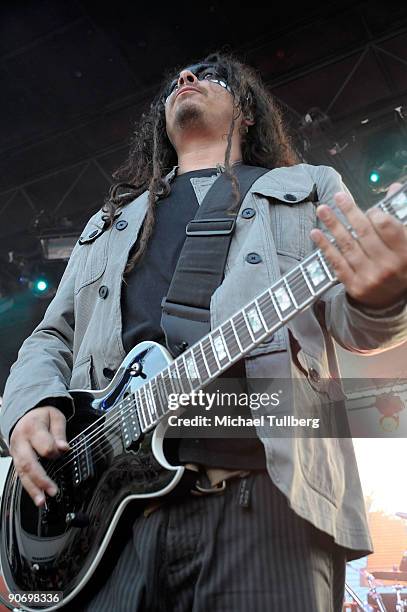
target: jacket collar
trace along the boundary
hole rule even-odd
[[[165,177],[166,180],[171,183],[176,177],[178,173],[178,170],[179,166],[177,165],[172,168],[172,169]],[[217,164],[216,168],[217,168],[219,174],[223,173],[225,171],[225,167],[221,164]]]

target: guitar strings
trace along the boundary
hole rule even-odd
[[[113,417],[112,415],[109,419],[109,415],[103,416],[98,419],[87,428],[79,434],[72,440],[71,440],[70,444],[74,443],[73,446],[73,451],[78,453],[70,460],[66,463],[62,465],[59,469],[61,469],[67,465],[72,461],[78,458],[80,454],[95,445],[90,441],[95,438],[99,431],[103,431],[106,433],[112,430],[119,419],[126,415],[125,411],[123,414],[119,409],[114,410],[114,405],[112,408]],[[326,261],[321,251],[319,250],[309,256],[298,266],[291,270],[274,284],[270,289],[257,298],[254,302],[260,300],[263,295],[272,292],[273,288],[281,282],[283,287],[285,287],[284,279],[287,279],[292,273],[293,277],[296,273],[298,276],[301,280],[302,284],[304,283],[304,278],[306,277],[306,273],[304,267],[303,267],[307,261],[311,260],[314,258],[317,260],[322,259],[323,263],[328,266],[328,270],[330,265]],[[392,195],[387,202],[387,197],[376,205],[376,207],[381,207],[386,213],[395,214],[389,209],[390,203],[392,198],[399,194],[403,189],[402,187],[397,193]],[[236,316],[240,315],[243,319],[240,331],[245,330],[246,334],[248,333],[248,325],[247,325],[242,311],[244,311],[252,306],[250,304],[244,307]],[[137,401],[132,401],[126,410],[129,414],[134,405],[136,407],[137,415],[140,422],[140,416],[139,412],[141,409],[143,416],[145,408],[137,405]],[[93,430],[92,434],[89,438],[89,440],[78,440],[75,445],[75,438],[83,437],[84,432],[95,427],[97,428]],[[234,341],[236,341],[236,335],[238,336],[238,332],[237,334],[234,333],[232,326],[231,327],[232,332],[231,334],[226,329],[226,332],[221,332],[226,342],[229,333],[229,340],[233,337]],[[171,365],[166,367],[162,372],[157,374],[154,378],[158,377],[161,373],[165,390],[165,383],[164,379],[165,371],[170,369]],[[158,389],[158,382],[155,390],[158,396],[160,396],[160,393]],[[199,377],[202,383],[203,384],[207,384],[211,381],[211,376],[207,383],[203,383],[200,375]],[[80,452],[76,452],[82,447],[81,446],[85,447],[85,450]],[[196,358],[192,351],[193,347],[191,347],[191,354],[194,358],[196,363]],[[141,393],[146,385],[137,390]],[[239,332],[239,328],[238,323],[235,327],[236,331]],[[335,281],[331,281],[326,288],[327,289]],[[154,379],[149,382],[152,389]],[[271,305],[269,301],[264,307],[266,308]],[[167,414],[165,411],[164,414],[160,416],[156,422],[158,422],[163,415]],[[103,421],[100,426],[97,426],[98,421]],[[205,363],[205,368],[210,372],[210,367],[207,367]],[[273,316],[275,310],[274,303],[273,305]],[[289,288],[294,292],[294,286]],[[262,316],[264,314],[264,319],[266,318],[266,314],[262,312]],[[218,369],[217,364],[215,359],[216,366],[215,370]],[[213,365],[207,361],[208,366]],[[171,380],[171,376],[169,374],[168,378]],[[110,423],[105,423],[106,421],[110,421]],[[212,378],[216,378],[216,376],[212,376]],[[154,425],[154,422],[149,425]],[[154,398],[154,391],[153,393],[153,400]],[[255,307],[257,306],[252,302]],[[324,275],[326,272],[324,269]],[[260,306],[259,308],[260,312],[261,312]],[[260,338],[258,342],[261,342]],[[145,420],[147,424],[147,419],[145,419]],[[106,427],[106,424],[110,426]],[[276,323],[281,322],[280,320]],[[211,350],[213,351],[211,345]],[[64,458],[67,456],[65,454]],[[291,295],[290,298],[291,301]]]
[[[118,410],[114,410],[114,405],[112,408],[112,416],[109,418],[108,414],[97,419],[94,423],[90,425],[87,429],[91,429],[96,426],[88,440],[80,440],[74,445],[74,451],[78,453],[70,461],[59,468],[60,469],[80,456],[81,452],[77,452],[82,446],[86,448],[82,453],[96,444],[90,441],[98,435],[99,431],[103,431],[106,433],[113,430],[118,420],[126,416],[126,412],[122,412]],[[303,267],[307,260],[312,260],[314,257],[317,261],[320,257],[326,265],[328,265],[321,251],[317,251],[309,256],[298,266],[291,270],[274,284],[270,289],[259,296],[255,301],[261,300],[261,297],[272,291],[274,286],[275,288],[280,282],[284,288],[285,286],[284,279],[286,279],[291,275],[295,276],[296,275],[298,276],[297,281],[299,278],[304,288],[304,283],[305,271]],[[248,325],[247,325],[242,312],[251,307],[251,305],[256,306],[252,301],[252,303],[244,307],[238,314],[233,316],[242,316],[242,323],[239,328],[239,324],[234,325],[237,332],[241,331],[244,329],[246,333],[250,335],[248,331]],[[140,422],[140,409],[143,415],[145,414],[145,407],[137,405],[137,400],[129,403],[127,410],[128,415],[134,406],[136,406],[137,415]],[[157,378],[161,373],[165,391],[165,382],[164,378],[167,370],[168,376],[168,380],[172,381],[172,377],[170,376],[168,371],[173,364],[169,364],[171,365],[166,367],[162,372],[157,374],[154,378]],[[231,331],[222,332],[226,343],[227,339],[233,338],[236,342],[236,335],[233,330],[231,325]],[[215,370],[219,369],[217,364],[216,357],[215,360],[208,355],[207,363],[209,367],[214,364],[209,361],[215,362]],[[384,202],[376,205],[376,206],[380,206],[388,213],[392,214],[387,205],[388,204]],[[264,305],[264,308],[266,308],[273,306],[272,314],[274,317],[275,311],[274,304],[269,302]],[[208,384],[210,380],[216,378],[215,374],[208,379],[208,381],[203,382],[202,376],[199,376],[200,380],[203,385]],[[160,416],[157,412],[158,420],[149,424],[151,426],[158,422],[167,412]],[[330,281],[327,287],[324,287],[324,290],[328,288],[335,281],[331,281],[327,275],[328,280]],[[155,390],[158,396],[160,396],[160,392],[157,384]],[[293,290],[298,289],[298,282],[296,289],[293,282],[293,286],[289,288]],[[192,353],[193,346],[191,349],[191,354],[194,358],[196,363],[196,356]],[[154,379],[149,382],[152,389]],[[77,437],[85,435],[83,430]],[[100,421],[104,421],[98,428],[97,424]],[[142,392],[144,388],[144,386],[136,391]],[[205,364],[205,369],[209,371],[210,375],[210,367],[207,368]],[[268,316],[262,312],[264,315],[264,319]],[[276,320],[277,324],[282,321]],[[212,354],[214,352],[211,345]],[[311,295],[307,297],[316,297]],[[262,339],[258,339],[260,343]],[[75,439],[75,437],[71,442],[71,444]],[[325,269],[323,274],[326,274]],[[154,390],[153,392],[153,399],[154,397]],[[105,427],[107,423],[108,427]],[[259,308],[260,312],[262,310]],[[306,289],[309,291],[309,288]],[[201,361],[204,363],[204,360]],[[144,420],[147,422],[147,419]]]
[[[107,433],[113,430],[118,421],[130,413],[133,407],[137,405],[137,412],[140,421],[139,413],[140,409],[145,412],[145,407],[139,406],[137,401],[131,401],[133,402],[128,402],[128,406],[124,412],[116,410],[112,409],[112,414],[109,418],[109,413],[101,417],[91,424],[87,429],[91,429],[97,427],[91,433],[87,440],[79,440],[77,444],[74,444],[73,450],[76,454],[65,465],[79,458],[81,452],[78,452],[82,445],[84,448],[84,452],[91,449],[94,444],[91,443],[91,440],[95,438],[101,430]],[[201,384],[204,386],[216,377],[216,375],[212,375],[208,380],[203,380],[200,376]],[[168,411],[159,416],[157,412],[157,416],[158,418],[156,422],[158,422]],[[155,389],[157,396],[160,396],[157,383]],[[158,374],[155,378],[161,374],[166,373],[164,372],[169,369],[167,368]],[[241,329],[245,328],[246,330],[247,326],[243,320],[243,325]],[[97,426],[100,420],[104,420],[100,427]],[[150,382],[153,389],[154,380],[153,378]],[[83,436],[84,432],[82,431],[78,437]],[[168,375],[168,380],[172,380],[172,377]],[[142,387],[137,391],[143,391],[144,387]],[[265,306],[270,307],[272,304],[269,303]],[[156,423],[153,422],[149,425],[153,425]],[[211,362],[215,363],[214,358]],[[220,369],[217,366],[216,364],[216,369]],[[58,469],[62,469],[63,465]],[[65,456],[62,458],[66,458],[66,454]],[[234,337],[233,330],[232,332]]]
[[[74,461],[79,459],[80,455],[94,447],[99,441],[94,439],[98,437],[100,432],[109,433],[113,431],[118,422],[131,413],[132,409],[136,406],[136,410],[139,421],[141,421],[139,413],[140,409],[145,411],[145,407],[138,405],[138,401],[134,400],[130,402],[129,401],[124,412],[113,406],[112,409],[89,426],[74,438],[73,438],[69,444],[73,447],[67,452],[72,453],[72,457],[67,461],[58,467],[56,471],[52,470],[55,474],[62,469]],[[153,382],[160,374],[164,379],[164,374],[168,372],[168,381],[172,378],[169,373],[169,369],[173,364],[174,362],[160,372],[144,386],[136,390],[141,392],[150,382],[151,389],[155,383],[155,387],[156,395],[160,398],[160,394],[157,388],[158,384]],[[270,301],[263,306],[262,310],[264,311],[263,316],[267,320],[269,313],[267,313],[268,308],[271,312],[271,314],[275,316],[275,309],[270,297]],[[235,325],[235,328],[238,333],[245,330],[248,335],[250,335],[247,329],[247,325],[244,319],[240,325]],[[227,330],[224,334],[225,341],[229,341],[233,338],[237,338],[231,327],[231,330]],[[212,380],[216,378],[216,375],[212,376],[206,381],[199,377],[203,386],[207,385]],[[216,366],[213,368],[219,370],[216,359],[210,358],[211,363],[208,362],[208,365]],[[91,430],[86,440],[78,439],[75,444],[75,439],[83,437],[86,430]],[[157,422],[169,412],[164,412],[163,416],[157,414]],[[297,287],[292,287],[293,290],[299,289],[301,284],[297,282]],[[59,459],[67,459],[68,453]],[[283,323],[278,318],[275,323]],[[311,295],[307,287],[308,295],[308,299]],[[55,464],[59,462],[58,458],[54,463]],[[191,347],[191,356],[192,354],[192,349],[195,347]],[[301,288],[305,288],[304,283]],[[293,313],[297,311],[295,307]],[[254,341],[250,337],[251,343]],[[267,295],[268,291],[263,293]],[[165,391],[165,383],[163,383]],[[80,450],[82,446],[84,450]],[[154,422],[149,425],[154,425]],[[292,275],[294,273],[290,271]],[[301,275],[303,283],[303,277]],[[332,284],[332,280],[331,282],[328,284]],[[261,336],[259,340],[261,342]]]
[[[158,373],[155,378],[157,378],[160,374],[164,378],[165,374],[168,374],[168,378],[167,381],[174,380],[173,377],[169,375],[168,369],[174,364],[172,363],[166,368],[161,372]],[[235,338],[234,330],[229,330],[231,331],[224,332],[224,335],[226,342],[231,340],[231,338]],[[247,330],[247,325],[243,319],[241,326],[237,325],[235,327],[239,333],[244,329]],[[93,428],[97,422],[97,420],[88,427],[79,434],[78,434],[77,438],[82,437],[87,430]],[[210,375],[208,379],[205,379],[200,376],[201,381],[204,385],[209,383],[213,379],[214,375]],[[82,443],[88,445],[89,439],[84,441],[79,439],[78,442],[75,446],[76,451]],[[210,361],[210,365],[212,365],[214,370],[218,370],[219,369],[215,360],[213,357]],[[159,397],[160,395],[157,382],[154,390]],[[264,310],[271,307],[269,306],[273,305],[269,303],[264,306]],[[180,391],[188,393],[194,389],[185,391],[182,387]],[[137,404],[137,402],[134,402],[129,405],[130,408]],[[99,418],[102,420],[106,420],[106,414]],[[150,381],[152,388],[154,383],[154,378]],[[71,439],[71,444],[75,442],[75,438]],[[141,391],[145,388],[143,386],[137,391]],[[123,416],[127,413],[122,413],[117,416]],[[267,319],[268,315],[265,311],[264,315]],[[165,391],[168,391],[165,387],[165,381],[164,386]],[[280,322],[277,318],[276,323]],[[208,369],[205,365],[205,370],[209,370]],[[159,416],[164,416],[165,412],[163,415],[156,415]],[[261,336],[259,339],[261,343]],[[274,314],[274,311],[271,312]],[[192,353],[192,347],[191,350]]]
[[[297,276],[301,281],[302,284],[306,275],[305,269],[300,267],[300,266],[304,266],[308,260],[312,260],[314,257],[317,261],[318,260],[320,256],[328,266],[326,261],[323,256],[322,252],[320,250],[313,253],[303,260],[300,265],[289,271],[282,279],[277,279],[279,280],[275,283],[273,285],[270,289],[259,296],[256,300],[260,300],[262,296],[266,295],[270,291],[277,285],[281,282],[284,287],[284,283],[283,279],[296,274]],[[390,214],[395,214],[389,208],[391,198],[395,197],[399,192],[397,194],[393,194],[391,197],[389,202],[386,201],[386,199],[376,205],[376,207],[380,207],[386,212]],[[227,332],[222,331],[222,333],[225,339],[230,341],[232,338],[235,342],[236,340],[235,335],[236,337],[236,335],[233,330],[232,325],[231,328],[231,332],[229,331],[225,331]],[[247,330],[247,326],[244,319],[243,317],[243,322],[239,329],[239,325],[235,325],[235,328],[237,332],[242,331],[244,328],[246,332]],[[87,446],[87,441],[82,441],[78,440],[77,444],[75,445],[74,443],[75,450],[79,449],[81,444],[85,446],[86,444]],[[77,436],[79,438],[79,436],[83,436],[86,431],[93,428],[97,422],[96,420],[95,423],[93,423],[87,428],[83,431]],[[170,366],[166,367],[161,373],[162,375],[163,380],[164,379],[164,375],[166,370],[168,370]],[[268,308],[270,306],[270,302],[266,304],[265,303],[264,308]],[[204,363],[204,359],[202,357],[202,363],[203,363],[206,370],[211,369],[206,367]],[[99,418],[101,421],[107,419],[105,418],[107,417],[103,416]],[[243,308],[242,310],[245,310],[251,306],[250,303],[249,305]],[[75,441],[75,437],[71,442],[70,444]],[[241,311],[240,311],[239,315],[243,316]],[[197,359],[195,355],[193,355],[194,358],[196,362],[196,358]],[[141,406],[137,408],[141,408],[142,411],[143,409],[142,405]],[[171,379],[173,377],[168,376],[168,379]],[[118,414],[119,418],[123,415]],[[264,314],[264,318],[268,315]],[[277,320],[276,322],[278,323],[281,321]],[[132,408],[134,404],[129,406]],[[105,429],[102,424],[102,429]],[[158,395],[160,395],[159,391],[158,390]],[[216,370],[217,368],[218,367],[213,368]],[[274,315],[274,310],[272,314]],[[164,384],[164,389],[165,387],[165,382]],[[225,322],[223,325],[228,322]],[[201,380],[203,379],[200,376]],[[298,285],[297,283],[297,287],[298,289]],[[294,289],[294,287],[290,288]],[[268,299],[270,300],[270,296]],[[191,350],[191,354],[192,352],[192,348]],[[212,365],[214,364],[210,364],[208,365]],[[230,323],[230,318],[229,321]],[[206,384],[208,383],[203,383]],[[163,416],[165,415],[160,415]],[[108,419],[111,420],[113,419]],[[98,432],[93,432],[96,433]]]
[[[73,445],[73,449],[76,454],[77,455],[57,469],[61,469],[76,459],[78,459],[80,455],[93,447],[98,441],[91,443],[99,433],[100,431],[104,431],[106,434],[113,430],[119,420],[126,416],[126,411],[129,415],[134,406],[136,406],[137,418],[141,421],[140,414],[140,410],[144,416],[146,412],[145,406],[139,405],[137,401],[131,401],[125,411],[125,412],[122,412],[116,408],[116,410],[112,406],[112,416],[107,415],[101,417],[88,427],[87,429],[93,429],[88,440],[80,440],[75,444]],[[243,330],[250,336],[246,322],[243,316],[243,312],[252,306],[256,306],[255,301],[258,301],[265,295],[272,291],[274,287],[280,283],[285,287],[284,279],[287,279],[291,274],[295,280],[295,274],[297,277],[297,282],[299,278],[304,289],[305,287],[304,282],[305,270],[298,266],[291,270],[274,284],[271,288],[262,294],[252,303],[246,306],[236,315],[231,318],[232,320],[236,316],[242,317],[242,325],[235,324],[235,328],[236,332],[240,332]],[[159,400],[161,396],[159,388],[159,383],[157,382],[155,387],[153,390],[154,381],[160,374],[162,377],[162,382],[164,386],[164,390],[168,393],[165,384],[165,374],[167,374],[169,381],[173,380],[169,371],[171,366],[176,367],[171,364],[159,373],[148,383],[153,391],[152,395],[154,400],[154,390]],[[209,367],[206,366],[203,357],[202,359],[202,363],[206,371],[207,369],[210,375],[210,365],[215,366],[213,370],[218,370],[217,361],[208,355],[206,362]],[[233,330],[232,325],[230,329],[231,330],[221,331],[226,343],[232,339],[236,342],[236,335]],[[265,310],[273,305],[272,314],[275,317],[275,308],[271,301],[263,305],[264,311],[259,307],[259,309],[265,320],[268,316]],[[322,256],[321,252],[312,253],[312,254],[302,262],[302,266],[308,260],[313,258],[318,259],[318,256]],[[151,426],[157,423],[164,416],[169,412],[164,410],[163,415],[158,415],[157,409],[155,411],[158,419],[149,424]],[[205,382],[200,374],[199,377],[201,384],[204,386],[216,377],[216,375],[211,375],[209,379]],[[193,350],[194,347],[191,347],[191,355],[194,359],[197,366],[198,374],[199,370],[196,355],[194,355]],[[145,385],[137,390],[140,394],[144,391],[146,396]],[[330,282],[327,287],[324,287],[323,290],[327,289],[327,288],[336,281],[332,281],[327,277]],[[294,285],[295,281],[290,288],[293,291],[298,288],[298,282],[296,288]],[[83,430],[77,437],[85,435]],[[100,426],[97,425],[99,421],[103,421]],[[307,297],[318,297],[311,294]],[[220,329],[227,322],[218,327]],[[80,451],[81,447],[85,447],[83,451]],[[281,321],[277,319],[276,323],[280,323]],[[253,341],[259,340],[257,341],[261,342],[261,339],[257,339]],[[154,408],[156,409],[156,404],[154,401]],[[149,419],[145,418],[146,424]],[[214,352],[211,345],[212,354]],[[237,357],[231,359],[232,362]],[[74,438],[70,445],[76,439]],[[307,287],[307,291],[309,291],[309,287]],[[119,442],[123,445],[122,441]],[[386,212],[390,212],[388,209]]]
[[[169,375],[169,369],[174,363],[168,365],[160,374],[159,372],[157,376],[161,374],[164,376],[167,375],[167,380],[173,380],[173,377]],[[244,320],[242,320],[242,323],[238,325],[235,325],[237,332],[242,332],[243,329],[247,330],[247,326]],[[225,338],[230,341],[235,335],[233,330],[229,333],[224,333]],[[91,429],[94,425],[94,422],[86,429],[76,436],[78,438],[84,434],[87,430],[87,429]],[[215,365],[214,369],[218,369],[213,358],[210,365]],[[272,304],[269,303],[264,306],[264,308],[269,308]],[[279,319],[275,316],[275,323],[280,323]],[[71,443],[75,442],[75,438],[71,439]],[[266,318],[269,316],[265,313]],[[101,419],[105,418],[105,416],[102,416]],[[78,444],[82,441],[78,440]],[[192,347],[191,350],[192,353]]]

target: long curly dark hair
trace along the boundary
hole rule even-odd
[[[149,190],[147,212],[136,247],[131,254],[125,270],[126,275],[140,259],[145,251],[154,227],[156,202],[170,193],[170,185],[165,177],[177,163],[177,154],[167,135],[166,130],[164,99],[168,83],[181,72],[178,68],[172,74],[167,76],[158,94],[151,104],[149,110],[140,117],[136,124],[127,160],[114,172],[113,178],[116,182],[112,185],[104,209],[107,228],[113,223],[115,212],[129,203],[146,190]],[[245,116],[251,116],[255,122],[242,137],[242,160],[244,164],[269,168],[294,165],[299,161],[285,128],[281,111],[254,69],[242,63],[232,54],[216,53],[203,58],[202,63],[216,64],[219,71],[224,77],[230,88],[234,99],[235,112],[230,126],[225,154],[224,167],[232,182],[233,189],[238,197],[238,184],[230,163],[232,136],[236,119],[240,112]]]

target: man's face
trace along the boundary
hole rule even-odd
[[[211,129],[222,130],[222,135],[228,132],[234,108],[231,91],[226,81],[215,64],[199,64],[183,69],[179,74],[168,86],[165,96],[165,110],[167,133],[172,143],[177,142],[177,136],[184,130]]]

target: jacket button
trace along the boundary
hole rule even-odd
[[[320,376],[318,372],[314,368],[310,368],[308,371],[309,377],[310,377],[312,381],[316,382],[316,383],[320,381]]]
[[[104,367],[103,372],[104,377],[110,380],[113,379],[114,375],[115,375],[115,371],[109,368],[105,368]]]
[[[261,256],[257,253],[252,252],[254,253],[249,253],[246,257],[246,261],[251,264],[256,264],[262,262],[262,260]]]
[[[243,218],[248,219],[249,219],[255,216],[256,212],[253,208],[246,208],[242,211],[241,215]]]
[[[297,200],[297,197],[292,194],[285,194],[284,197],[284,199],[289,201],[293,201],[293,202]]]
[[[107,296],[109,291],[107,286],[103,286],[103,284],[99,289],[99,296],[103,299],[105,299]]]
[[[125,220],[121,220],[116,223],[116,228],[120,231],[124,230],[128,225],[128,222]]]

